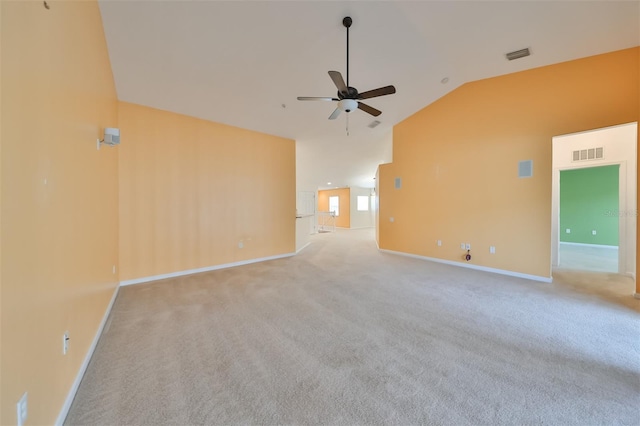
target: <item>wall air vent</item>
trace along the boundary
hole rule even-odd
[[[533,160],[526,160],[522,161],[519,161],[518,166],[518,177],[521,178],[528,178],[533,176]]]
[[[371,122],[368,126],[370,128],[374,128],[378,126],[378,125],[382,123],[381,122],[377,120],[375,120]]]
[[[524,49],[519,50],[511,52],[510,52],[505,55],[508,60],[513,60],[521,58],[531,55],[529,47]]]
[[[603,147],[595,147],[597,148],[592,148],[577,150],[572,152],[572,162],[584,161],[593,160],[599,160],[604,158],[604,152]]]
[[[595,148],[595,158],[598,159],[602,159],[604,158],[603,153],[603,147],[597,147],[599,148]]]

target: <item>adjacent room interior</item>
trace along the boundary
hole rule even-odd
[[[619,234],[619,178],[619,165],[591,167],[573,170],[560,171],[560,229],[565,231],[560,233],[559,268],[585,270],[618,273]]]
[[[637,324],[640,307],[637,265],[638,122],[640,118],[640,5],[635,2],[144,2],[110,0],[73,2],[49,0],[42,2],[2,1],[0,5],[1,56],[0,201],[0,424],[191,424],[426,423],[472,424],[636,422],[640,372]],[[394,84],[394,94],[362,99],[348,94]],[[351,71],[345,70],[345,16],[351,16]],[[298,102],[297,96],[329,96],[322,102]],[[345,76],[345,92],[333,73],[336,69]],[[368,103],[349,111],[345,100]],[[106,128],[119,131],[115,143]]]

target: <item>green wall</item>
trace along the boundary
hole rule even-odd
[[[619,219],[618,215],[619,201],[619,165],[560,171],[560,241],[591,244],[618,246],[618,233]],[[596,230],[597,234],[592,236],[592,230]],[[567,228],[571,230],[570,234],[565,233]]]

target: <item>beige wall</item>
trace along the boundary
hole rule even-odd
[[[325,190],[318,190],[318,212],[329,212],[329,197],[334,196],[339,196],[339,214],[335,219],[335,227],[350,228],[351,224],[350,223],[351,212],[350,203],[350,188],[337,188],[339,189]],[[319,224],[322,223],[322,217],[318,216]]]
[[[380,206],[379,241],[381,248],[452,261],[462,261],[461,242],[472,243],[472,264],[549,278],[551,263],[551,141],[553,136],[636,121],[639,117],[639,47],[465,84],[394,127],[393,163],[380,166]],[[529,159],[534,161],[534,177],[526,179],[517,178],[518,161]],[[402,189],[393,189],[394,177],[402,177]],[[496,245],[496,255],[489,254],[489,245]],[[440,248],[436,244],[438,238],[444,243]]]
[[[1,408],[0,424],[8,425],[16,423],[16,404],[23,393],[28,390],[28,424],[54,424],[117,286],[118,277],[111,272],[117,263],[118,205],[117,192],[117,148],[96,150],[96,140],[106,126],[117,126],[117,101],[98,5],[95,1],[75,2],[50,2],[50,11],[44,8],[42,2],[1,2],[2,85],[1,244]],[[62,356],[62,336],[67,329],[70,333],[70,351]]]
[[[120,276],[123,281],[295,252],[295,141],[263,134],[128,103],[119,103],[119,120],[123,143],[119,148],[120,206]]]

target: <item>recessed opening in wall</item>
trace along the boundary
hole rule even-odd
[[[357,211],[368,211],[369,209],[369,197],[367,196],[357,196]]]
[[[332,212],[337,218],[339,215],[339,196],[330,196],[329,199],[329,211]]]

